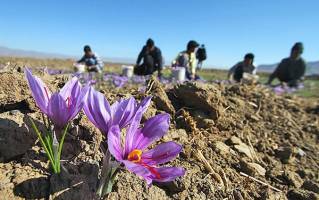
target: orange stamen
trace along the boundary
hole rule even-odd
[[[129,153],[128,158],[129,161],[136,163],[140,162],[141,160],[142,151],[138,149],[135,149]]]
[[[143,166],[148,169],[151,173],[155,175],[157,179],[161,179],[161,178],[160,174],[156,171],[155,167],[153,167],[145,163],[143,163],[141,159],[142,151],[138,149],[134,149],[134,150],[130,152],[127,159],[132,162],[141,164]]]

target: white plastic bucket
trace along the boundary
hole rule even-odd
[[[83,64],[78,63],[74,64],[75,67],[75,71],[78,72],[82,73],[85,72],[85,65]]]
[[[185,79],[185,74],[186,72],[184,67],[177,67],[173,69],[172,72],[173,79],[177,81],[183,82]]]
[[[129,78],[133,76],[134,67],[132,66],[122,66],[122,72],[123,76],[129,77]]]
[[[250,84],[259,82],[258,81],[259,77],[260,76],[252,74],[248,73],[245,73],[244,71],[242,81],[244,83]]]

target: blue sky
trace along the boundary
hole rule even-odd
[[[194,39],[206,45],[208,54],[206,65],[228,67],[241,60],[245,53],[254,52],[257,64],[278,62],[284,57],[288,56],[291,46],[298,41],[303,41],[305,48],[304,58],[309,61],[319,60],[319,0],[269,0],[265,1],[251,0],[159,0],[155,1],[147,0],[89,0],[85,1],[81,0],[41,0],[19,0],[0,0],[1,5],[0,20],[0,46],[47,52],[75,55],[81,55],[83,45],[90,44],[99,55],[107,57],[122,57],[135,58],[148,37],[152,37],[161,49],[166,61],[170,61],[176,56],[178,52],[183,50],[190,39]]]

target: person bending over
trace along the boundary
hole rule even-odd
[[[156,71],[158,71],[158,76],[161,77],[161,73],[163,65],[163,60],[161,51],[157,46],[156,48],[155,43],[152,39],[148,39],[145,46],[144,46],[139,54],[136,62],[136,66],[134,68],[134,74],[139,75],[150,75],[154,73]],[[143,60],[142,64],[140,64],[142,60]]]
[[[245,56],[243,61],[239,62],[230,69],[228,75],[228,79],[232,81],[233,80],[237,81],[235,82],[239,82],[242,80],[243,76],[244,73],[253,74],[257,73],[256,72],[256,68],[253,64],[254,58],[254,54],[250,53],[247,53]]]
[[[271,74],[267,83],[269,85],[271,85],[272,81],[276,78],[278,78],[281,83],[281,84],[286,85],[290,87],[298,87],[298,86],[303,80],[306,68],[306,64],[301,55],[303,52],[303,44],[300,42],[296,42],[298,43],[295,43],[291,50],[290,57],[286,58],[283,59],[272,74]]]
[[[94,53],[89,45],[85,45],[84,48],[84,54],[82,58],[76,62],[79,64],[83,64],[86,66],[86,70],[89,72],[97,72],[101,73],[103,69],[103,65],[104,65],[102,61],[98,56],[98,55]]]

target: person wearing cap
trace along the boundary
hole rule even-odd
[[[150,75],[154,73],[156,71],[158,71],[158,76],[161,77],[161,73],[163,65],[163,60],[161,51],[157,46],[156,48],[155,43],[152,39],[148,39],[145,46],[143,46],[143,47],[139,54],[136,62],[136,66],[134,68],[134,74],[139,75]],[[143,64],[140,64],[142,60],[143,60]]]
[[[85,45],[83,51],[84,49],[84,54],[82,58],[76,62],[79,64],[81,63],[85,64],[86,68],[88,72],[97,72],[101,73],[103,69],[104,64],[103,63],[103,62],[96,53],[94,53],[89,45]]]
[[[271,74],[267,83],[269,86],[275,78],[278,78],[281,83],[281,84],[286,85],[290,87],[298,87],[299,83],[301,83],[306,69],[306,64],[301,55],[303,52],[303,44],[300,42],[296,42],[298,43],[295,43],[291,50],[290,57],[283,59],[272,74]]]
[[[250,53],[248,53],[244,56],[244,60],[240,62],[239,62],[230,69],[228,75],[228,79],[232,81],[233,80],[237,82],[239,82],[242,80],[244,73],[252,74],[256,74],[256,68],[253,64],[254,58],[254,54]]]
[[[173,62],[173,66],[182,67],[184,67],[186,70],[186,78],[190,80],[194,80],[199,78],[200,77],[196,76],[196,70],[197,64],[195,52],[196,49],[199,45],[196,41],[192,40],[188,42],[187,47],[185,51],[180,52]]]

